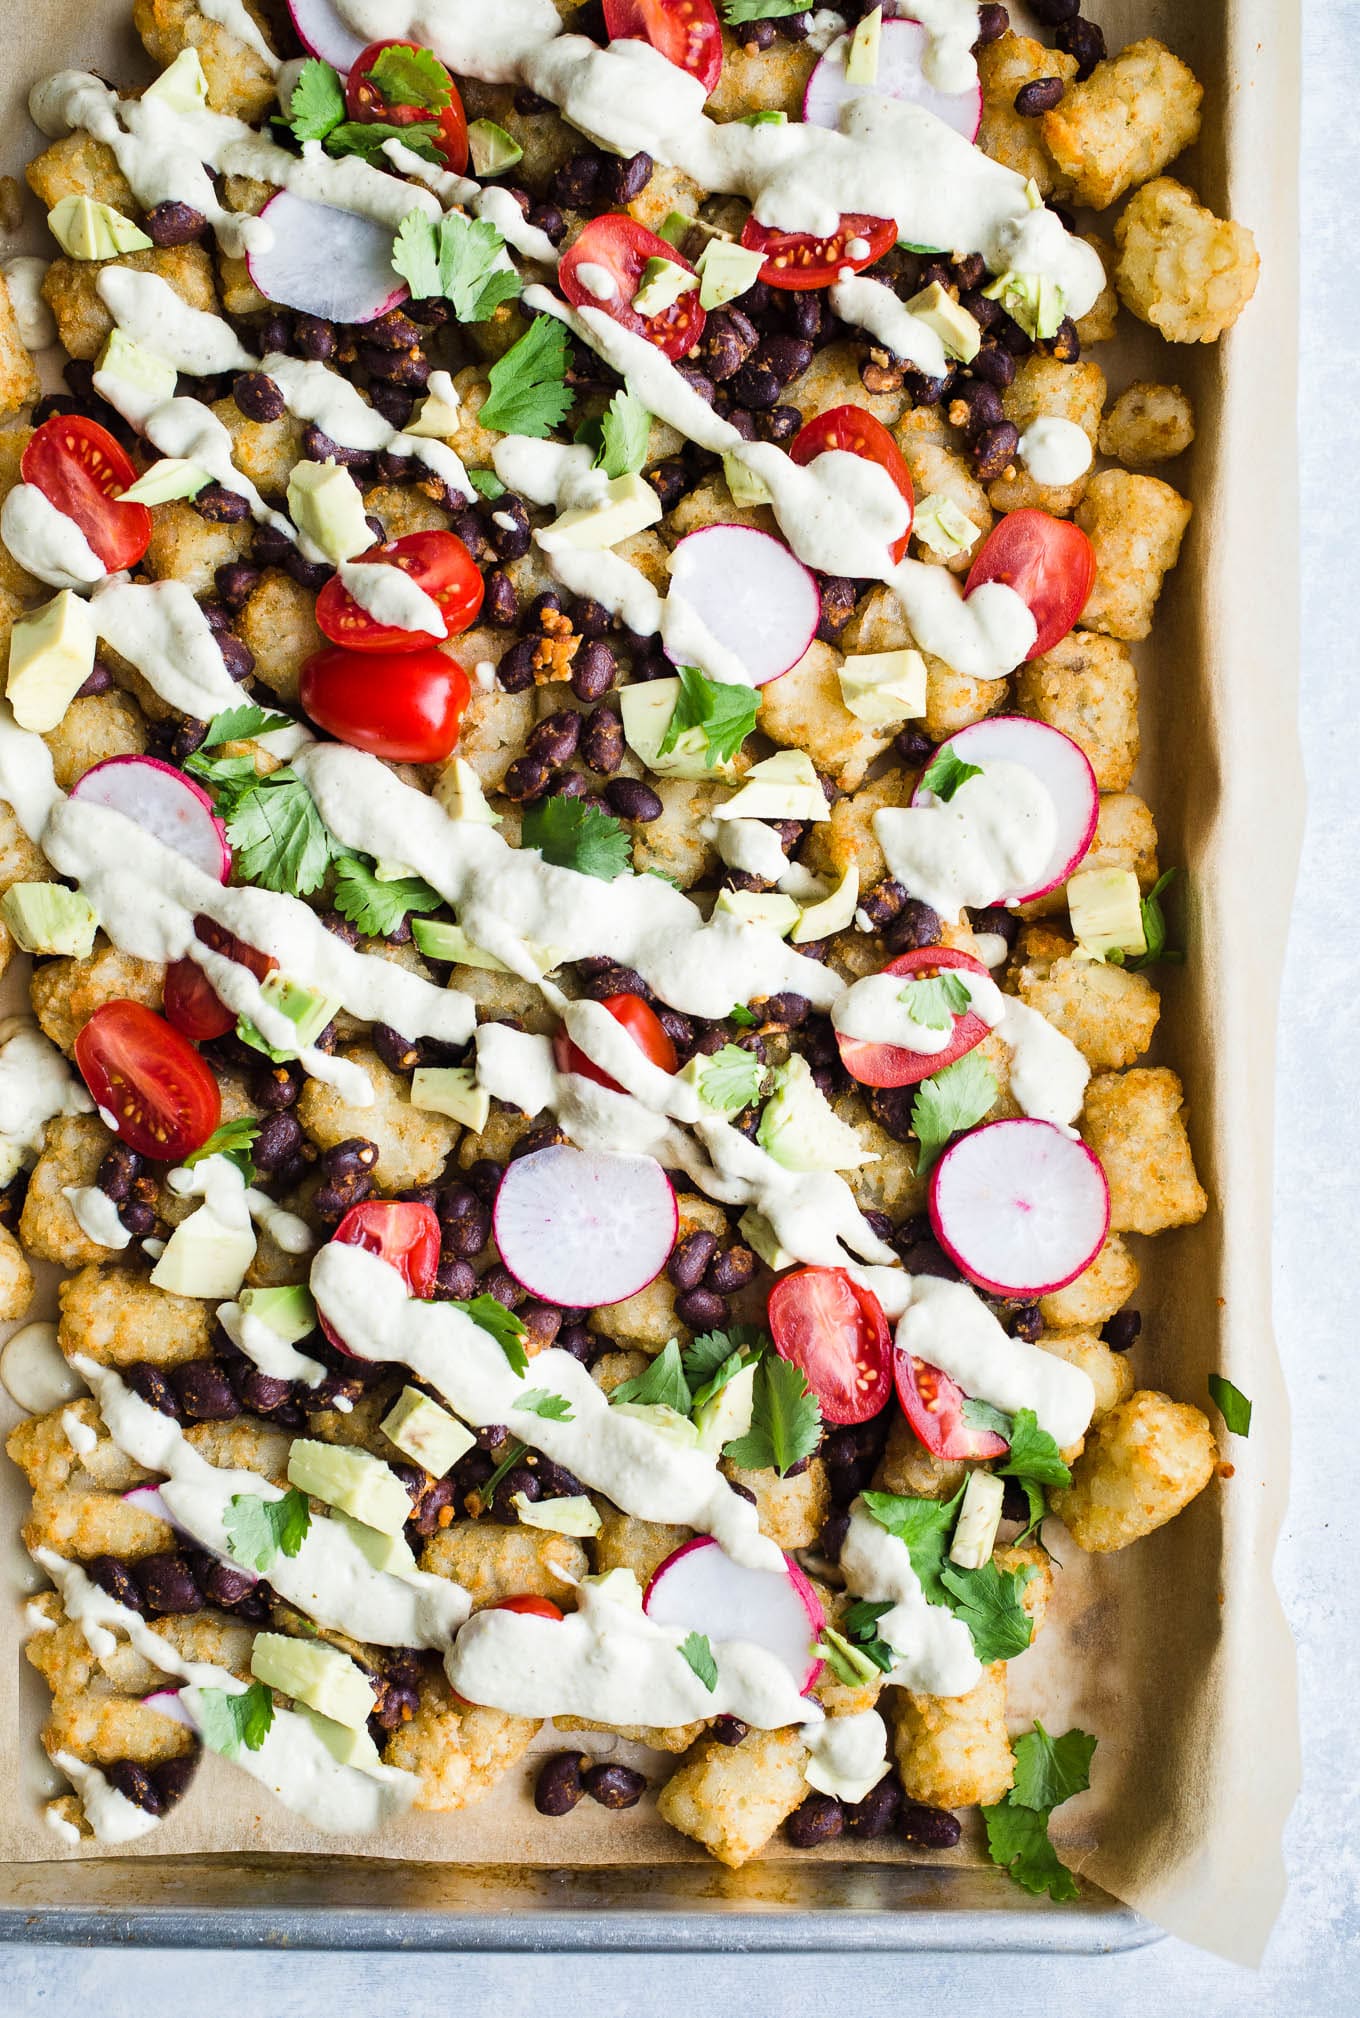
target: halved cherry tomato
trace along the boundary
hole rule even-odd
[[[891,1383],[892,1340],[885,1314],[873,1293],[857,1284],[844,1269],[807,1266],[781,1278],[770,1292],[768,1306],[769,1333],[780,1356],[799,1366],[818,1398],[824,1420],[837,1424],[863,1423],[880,1412],[887,1401]]]
[[[897,240],[895,222],[862,214],[842,215],[835,234],[826,238],[768,228],[749,216],[742,232],[741,245],[766,256],[759,280],[774,288],[788,290],[819,289],[833,284],[845,266],[859,273],[885,255]],[[858,240],[867,249],[852,253],[848,248]]]
[[[1005,1439],[993,1431],[969,1425],[963,1417],[963,1405],[968,1398],[960,1387],[941,1370],[905,1352],[896,1351],[893,1370],[898,1398],[910,1425],[920,1442],[931,1455],[949,1459],[980,1459],[1001,1456],[1009,1447]]]
[[[167,966],[163,992],[163,1011],[168,1020],[187,1037],[198,1042],[224,1035],[235,1027],[238,1014],[223,1003],[201,967],[188,955]],[[205,914],[198,914],[194,921],[195,935],[207,948],[245,966],[261,981],[278,963],[274,958],[243,943]]]
[[[803,426],[788,451],[794,462],[804,466],[831,449],[849,453],[875,463],[886,471],[908,505],[909,516],[906,530],[890,549],[893,561],[900,561],[907,551],[914,512],[914,485],[901,451],[886,428],[869,411],[851,403],[824,411]]]
[[[1025,508],[1007,514],[1000,519],[973,562],[965,584],[965,597],[987,582],[1000,582],[1012,588],[1030,608],[1039,630],[1027,660],[1048,652],[1071,631],[1091,594],[1096,574],[1096,559],[1088,536],[1076,525],[1036,509]]]
[[[939,1053],[926,1053],[891,1044],[872,1042],[835,1033],[844,1068],[861,1084],[877,1087],[892,1087],[916,1084],[950,1066],[986,1039],[990,1028],[972,1009],[955,1016],[950,1041]],[[983,963],[966,953],[940,945],[911,950],[886,965],[882,973],[926,978],[948,968],[961,968],[987,976],[989,971]]]
[[[365,564],[387,564],[403,572],[435,601],[444,617],[449,637],[468,629],[481,609],[484,593],[484,581],[465,543],[450,531],[426,529],[374,546],[357,558]],[[316,603],[316,621],[325,638],[356,652],[411,652],[440,642],[436,634],[382,623],[351,596],[337,572],[322,589]]]
[[[564,1612],[554,1601],[538,1595],[524,1594],[501,1601],[490,1609],[502,1609],[516,1613],[558,1621],[564,1620]]]
[[[352,1244],[380,1257],[400,1274],[412,1297],[427,1301],[433,1292],[440,1251],[440,1224],[433,1207],[414,1201],[368,1201],[352,1207],[340,1221],[331,1239],[341,1244]],[[323,1315],[319,1318],[324,1334],[337,1349],[348,1354],[349,1348]]]
[[[558,277],[562,293],[574,305],[601,310],[625,328],[648,339],[671,361],[682,357],[700,340],[707,317],[699,302],[697,273],[694,291],[687,291],[672,307],[646,318],[631,306],[649,259],[664,259],[693,273],[695,268],[675,248],[627,215],[613,213],[590,220],[561,260]],[[603,297],[585,284],[580,271],[586,265],[598,269],[614,283],[614,293]]]
[[[299,695],[307,715],[339,740],[392,762],[441,763],[456,745],[460,721],[472,694],[468,676],[454,658],[430,646],[407,652],[352,651],[334,645],[313,655],[303,666]]]
[[[468,163],[467,119],[457,86],[445,69],[450,97],[443,109],[431,105],[428,96],[417,103],[399,103],[372,81],[370,73],[384,51],[396,48],[413,50],[421,45],[393,38],[372,43],[362,51],[349,72],[345,88],[346,107],[350,120],[365,124],[381,122],[400,127],[435,121],[438,128],[433,145],[448,169],[461,174]]]
[[[627,1033],[651,1062],[669,1074],[677,1069],[677,1055],[672,1041],[650,1006],[637,994],[623,993],[602,1000],[601,1005]],[[554,1037],[554,1055],[558,1071],[573,1073],[616,1092],[625,1090],[587,1057],[562,1031]]]
[[[604,20],[609,39],[645,39],[672,63],[700,81],[708,94],[716,88],[723,67],[722,29],[711,0],[604,0]]]
[[[112,1117],[120,1139],[139,1154],[160,1162],[178,1162],[202,1146],[221,1121],[221,1095],[215,1076],[186,1039],[163,1018],[138,1002],[119,998],[101,1005],[84,1025],[75,1040],[75,1061],[100,1111]]]
[[[42,423],[31,437],[21,457],[21,476],[78,526],[91,548],[111,573],[133,567],[149,547],[152,528],[151,512],[142,503],[118,503],[119,495],[136,481],[136,467],[112,435],[103,426],[78,414],[60,414]]]

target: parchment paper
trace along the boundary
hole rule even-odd
[[[1123,311],[1120,339],[1092,351],[1116,392],[1134,376],[1178,381],[1195,401],[1198,436],[1190,456],[1160,472],[1195,500],[1195,518],[1141,658],[1144,759],[1138,784],[1156,813],[1162,863],[1190,865],[1176,895],[1190,951],[1185,967],[1159,970],[1165,1010],[1153,1057],[1184,1075],[1197,1165],[1213,1204],[1202,1225],[1136,1244],[1143,1267],[1137,1382],[1205,1405],[1208,1372],[1225,1371],[1255,1402],[1251,1440],[1223,1437],[1226,1474],[1166,1529],[1112,1558],[1084,1557],[1052,1522],[1046,1531],[1063,1566],[1044,1634],[1011,1668],[1011,1727],[1080,1725],[1099,1736],[1092,1792],[1059,1811],[1053,1834],[1072,1865],[1173,1932],[1244,1964],[1258,1959],[1285,1888],[1280,1836],[1298,1781],[1294,1656],[1270,1574],[1287,1485],[1288,1411],[1270,1326],[1271,1090],[1276,999],[1304,805],[1296,732],[1295,448],[1298,8],[1287,0],[1107,0],[1093,7],[1114,49],[1138,35],[1161,34],[1206,84],[1204,138],[1168,171],[1253,228],[1264,266],[1258,295],[1232,334],[1218,346],[1168,348]],[[613,1866],[708,1861],[658,1820],[650,1801],[623,1817],[584,1802],[568,1819],[546,1823],[531,1810],[532,1756],[466,1813],[416,1818],[351,1843],[320,1837],[211,1753],[170,1820],[119,1858],[309,1851],[456,1865]],[[8,0],[0,167],[18,173],[41,143],[23,111],[30,81],[58,67],[92,67],[121,83],[145,74],[126,24],[127,0]],[[61,1851],[37,1811],[46,1763],[36,1745],[47,1693],[19,1652],[22,1598],[5,1597],[2,1627],[13,1649],[0,1663],[0,1784],[20,1792],[0,1805],[0,1861],[108,1856],[97,1844]],[[28,1510],[24,1481],[0,1459],[0,1537],[32,1573],[13,1539]],[[744,1879],[710,1866],[715,1894],[739,1899]],[[587,1750],[636,1756],[618,1740],[582,1734]],[[883,1861],[895,1852],[860,1844],[836,1861]],[[983,1858],[975,1828],[949,1862]],[[22,977],[9,976],[3,1004],[23,1006]],[[31,197],[25,248],[44,242]],[[0,1435],[15,1414],[0,1396]],[[565,1742],[547,1729],[534,1752]],[[668,1762],[650,1755],[654,1783]]]

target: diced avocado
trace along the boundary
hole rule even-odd
[[[813,1078],[806,1060],[796,1053],[776,1073],[776,1090],[762,1113],[757,1140],[769,1155],[785,1168],[797,1171],[828,1171],[853,1170],[877,1159],[876,1153],[866,1151],[853,1128],[839,1120]]]
[[[407,1384],[381,1424],[382,1431],[396,1447],[435,1477],[443,1477],[475,1444],[476,1438],[465,1426],[427,1395]]]
[[[601,1531],[601,1520],[591,1500],[585,1495],[563,1497],[533,1502],[521,1492],[512,1495],[511,1503],[518,1515],[521,1525],[574,1537],[593,1537]]]
[[[213,480],[210,473],[187,459],[167,456],[156,463],[119,496],[119,502],[139,502],[149,506],[195,496]]]
[[[587,1574],[579,1579],[580,1586],[589,1589],[617,1605],[636,1611],[642,1611],[643,1593],[635,1573],[631,1568],[620,1566],[603,1573]]]
[[[694,1418],[700,1448],[716,1458],[727,1443],[746,1434],[752,1421],[756,1364],[754,1360],[724,1385],[712,1399],[697,1410]]]
[[[1064,292],[1057,283],[1042,275],[1008,272],[996,278],[983,291],[987,298],[998,301],[1015,322],[1034,340],[1047,340],[1056,335],[1066,313]]]
[[[152,248],[152,240],[127,217],[109,205],[85,195],[70,195],[60,199],[48,214],[49,229],[67,254],[74,259],[84,261],[102,261],[122,254]]]
[[[606,501],[596,508],[574,507],[560,514],[543,537],[566,541],[575,547],[592,550],[609,548],[656,523],[663,516],[661,501],[655,490],[636,472],[610,480],[606,487]]]
[[[741,789],[732,799],[712,809],[712,817],[718,821],[739,818],[780,819],[823,821],[830,818],[827,800],[810,757],[803,751],[783,750],[753,765]]]
[[[788,116],[784,110],[767,108],[742,116],[738,122],[750,126],[779,125],[787,124]]]
[[[739,1216],[738,1227],[744,1240],[772,1270],[779,1272],[795,1265],[797,1258],[782,1247],[768,1218],[754,1207],[749,1207]]]
[[[290,1484],[351,1515],[353,1519],[388,1535],[400,1534],[411,1514],[411,1500],[405,1486],[389,1466],[365,1450],[300,1438],[293,1441],[289,1454],[287,1474]]]
[[[332,1516],[343,1529],[371,1567],[381,1572],[407,1578],[418,1575],[418,1565],[404,1534],[387,1535],[336,1508]]]
[[[850,863],[836,887],[820,900],[804,907],[791,935],[792,944],[801,945],[822,940],[849,929],[853,922],[859,898],[859,871],[856,863]]]
[[[704,249],[697,263],[697,270],[700,276],[700,304],[706,310],[718,307],[746,292],[756,280],[764,263],[765,255],[732,242],[713,240]]]
[[[236,1028],[238,1037],[277,1063],[287,1062],[311,1044],[332,1019],[341,1005],[338,998],[331,998],[290,979],[275,968],[264,980],[261,992],[267,1004],[294,1024],[297,1032],[296,1043],[292,1049],[280,1050],[272,1048],[249,1019],[239,1018]]]
[[[435,797],[448,817],[456,821],[499,826],[503,818],[489,806],[477,773],[463,757],[455,756],[446,764],[437,781]]]
[[[295,1344],[313,1331],[318,1323],[316,1305],[305,1283],[267,1287],[254,1287],[243,1290],[239,1299],[242,1309],[266,1325],[288,1344]]]
[[[845,73],[847,83],[862,86],[872,86],[877,82],[880,55],[882,20],[882,6],[877,6],[860,19],[853,33],[846,56]]]
[[[14,883],[0,900],[0,917],[23,952],[88,958],[99,920],[88,900],[81,893],[53,883]]]
[[[43,735],[60,724],[68,706],[93,669],[98,635],[87,603],[67,588],[43,606],[16,619],[11,634],[6,692],[19,727]]]
[[[94,376],[95,389],[111,399],[120,411],[136,409],[137,419],[175,397],[177,374],[173,365],[127,337],[122,330],[115,327],[107,338],[96,364]]]
[[[444,440],[452,439],[460,429],[462,418],[460,406],[451,403],[438,392],[429,391],[424,399],[416,416],[406,424],[403,432],[417,437]]]
[[[675,262],[660,257],[648,259],[638,288],[632,298],[632,306],[639,315],[650,318],[662,313],[676,304],[682,296],[695,289],[695,273]]]
[[[657,235],[674,248],[682,251],[689,234],[696,227],[697,219],[672,209],[658,229]]]
[[[932,493],[916,504],[912,527],[913,536],[933,552],[947,558],[952,558],[965,551],[976,541],[980,530],[953,500],[941,493]]]
[[[197,49],[191,46],[182,50],[168,66],[142,93],[142,102],[157,103],[178,114],[190,115],[206,107],[208,98],[208,84]]]
[[[316,555],[337,565],[364,552],[375,543],[366,519],[362,495],[349,470],[331,460],[324,462],[300,461],[293,469],[287,485],[287,509],[304,543],[310,544]]]
[[[940,339],[948,355],[966,363],[976,356],[981,345],[981,329],[975,318],[955,300],[939,282],[935,282],[912,298],[907,304],[908,311],[926,324]]]
[[[927,670],[922,654],[910,647],[881,653],[846,655],[838,674],[842,698],[847,711],[870,726],[887,727],[924,714],[926,706]]]
[[[227,1224],[204,1202],[174,1229],[149,1278],[155,1287],[174,1294],[203,1299],[234,1300],[256,1253],[256,1237],[248,1219],[244,1227]]]
[[[444,921],[412,918],[412,936],[419,951],[431,958],[492,972],[509,971],[498,958],[475,946],[457,924]]]
[[[476,1083],[475,1074],[468,1067],[441,1067],[437,1068],[417,1068],[413,1074],[410,1098],[412,1106],[430,1112],[442,1114],[476,1133],[484,1130],[490,1111],[490,1093]]]
[[[961,1568],[979,1570],[990,1560],[1002,1513],[1005,1482],[998,1476],[975,1468],[969,1473],[949,1552],[949,1560]]]
[[[517,164],[523,157],[523,148],[505,129],[490,119],[480,118],[469,124],[467,135],[469,152],[474,172],[484,178],[501,174]]]
[[[748,467],[737,453],[729,451],[723,454],[724,477],[734,504],[744,508],[756,508],[772,503],[772,494],[761,476]]]
[[[356,1730],[365,1729],[376,1702],[373,1686],[354,1661],[338,1649],[320,1641],[304,1641],[274,1632],[259,1632],[253,1640],[250,1671],[255,1678],[339,1724]]]
[[[795,900],[776,891],[762,892],[741,892],[725,889],[718,894],[713,915],[724,914],[735,916],[745,922],[762,926],[785,937],[799,921],[800,909]]]
[[[666,1404],[658,1403],[623,1402],[614,1405],[614,1413],[643,1422],[664,1439],[681,1447],[691,1448],[697,1446],[697,1430],[688,1418]]]
[[[305,1718],[337,1763],[362,1771],[375,1772],[382,1767],[381,1757],[366,1725],[356,1728],[351,1728],[311,1708],[304,1703],[299,1706],[298,1714]]]
[[[733,763],[712,764],[708,761],[706,740],[702,728],[695,726],[680,733],[674,747],[663,756],[658,753],[682,691],[679,678],[663,678],[624,686],[619,693],[625,741],[646,766],[664,776],[694,780],[737,776]]]
[[[1086,952],[1103,958],[1114,952],[1139,957],[1148,951],[1137,874],[1125,868],[1082,870],[1069,879],[1066,887],[1069,915],[1074,935]]]

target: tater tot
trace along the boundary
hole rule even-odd
[[[1014,1761],[1006,1726],[1007,1680],[1005,1662],[997,1662],[986,1668],[980,1681],[963,1696],[942,1697],[895,1690],[896,1705],[893,1720],[893,1747],[906,1798],[934,1807],[949,1809],[997,1802],[1009,1790],[1014,1778]]]
[[[1159,479],[1108,468],[1092,479],[1075,519],[1091,541],[1097,561],[1096,582],[1081,617],[1082,627],[1128,641],[1140,640],[1148,636],[1165,576],[1176,563],[1193,508],[1189,501]]]
[[[702,1743],[661,1789],[657,1802],[658,1812],[673,1828],[701,1843],[718,1861],[737,1869],[757,1854],[784,1820],[801,1804],[809,1789],[803,1776],[808,1753],[795,1727],[771,1731],[753,1730],[739,1746],[727,1746],[712,1740]]]
[[[1121,300],[1139,317],[1174,342],[1213,342],[1234,323],[1256,290],[1260,264],[1252,231],[1232,219],[1221,219],[1198,202],[1193,191],[1165,176],[1138,189],[1114,227],[1119,256],[1114,275]]]
[[[1170,1521],[1206,1486],[1214,1472],[1217,1450],[1210,1424],[1201,1410],[1153,1390],[1135,1392],[1095,1427],[1074,1466],[1072,1487],[1054,1491],[1050,1503],[1078,1546],[1091,1554],[1116,1551]]]
[[[1103,1164],[1110,1191],[1110,1224],[1115,1230],[1150,1234],[1198,1221],[1208,1209],[1208,1200],[1196,1176],[1183,1110],[1183,1088],[1178,1075],[1166,1068],[1136,1068],[1125,1073],[1100,1073],[1089,1084],[1081,1127],[1084,1138]]]

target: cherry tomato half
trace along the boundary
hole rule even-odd
[[[163,993],[164,1016],[184,1035],[197,1043],[224,1035],[235,1027],[238,1014],[223,1003],[198,962],[187,956],[173,962],[167,967]],[[198,914],[194,922],[195,935],[207,948],[245,966],[261,981],[278,964],[275,959],[245,944],[205,914]]]
[[[554,1602],[546,1597],[530,1594],[523,1594],[501,1601],[490,1609],[502,1609],[516,1613],[557,1621],[564,1620],[563,1610]]]
[[[136,467],[106,428],[78,414],[61,414],[41,423],[23,451],[20,467],[23,480],[37,488],[55,506],[73,521],[110,573],[132,567],[143,557],[151,541],[152,517],[145,504],[118,502],[119,495],[136,481]]]
[[[120,1139],[139,1154],[160,1162],[178,1162],[202,1146],[220,1123],[221,1095],[215,1076],[184,1036],[163,1018],[138,1002],[119,998],[101,1005],[84,1025],[75,1041],[75,1061],[99,1109],[112,1117]]]
[[[799,1269],[779,1279],[767,1299],[770,1335],[780,1356],[798,1366],[818,1398],[824,1419],[835,1424],[863,1423],[879,1413],[888,1399],[891,1383],[892,1340],[886,1318],[877,1298],[842,1269],[818,1266]]]
[[[440,1224],[433,1207],[414,1201],[368,1201],[352,1207],[340,1221],[332,1238],[337,1243],[355,1245],[381,1258],[400,1274],[413,1299],[426,1300],[432,1295],[440,1251]],[[323,1315],[319,1318],[323,1332],[336,1348],[346,1353],[350,1350]]]
[[[465,543],[450,531],[426,529],[372,547],[357,558],[365,564],[387,564],[404,573],[437,604],[445,620],[447,637],[468,629],[480,610],[484,594],[484,581]],[[410,652],[440,642],[436,634],[382,623],[352,597],[337,572],[323,587],[316,602],[316,621],[326,639],[356,652]]]
[[[1071,631],[1088,600],[1095,581],[1096,560],[1089,538],[1078,526],[1039,510],[1026,508],[1006,514],[999,521],[974,560],[965,584],[965,597],[987,582],[1000,582],[1012,588],[1028,605],[1039,629],[1035,641],[1026,658],[1031,660],[1049,651]]]
[[[766,255],[759,279],[773,288],[787,290],[819,289],[833,284],[844,267],[860,272],[884,256],[896,242],[895,222],[862,214],[843,215],[835,233],[829,238],[768,228],[749,216],[741,235],[742,246]],[[849,247],[858,242],[866,249],[851,253]]]
[[[986,1039],[990,1027],[972,1010],[955,1015],[949,1043],[939,1053],[926,1053],[891,1044],[872,1042],[835,1033],[844,1068],[861,1084],[878,1087],[914,1085],[951,1065]],[[983,963],[970,955],[941,945],[911,950],[891,962],[881,972],[924,979],[950,967],[986,975],[990,972]]]
[[[609,39],[644,39],[672,63],[700,81],[706,93],[712,93],[720,79],[723,63],[722,29],[711,0],[604,0],[604,20]]]
[[[983,1459],[1003,1455],[1009,1447],[1005,1439],[993,1431],[969,1425],[963,1417],[963,1405],[968,1398],[957,1384],[941,1370],[903,1351],[893,1353],[897,1395],[910,1426],[925,1449],[933,1456],[950,1459]]]
[[[914,512],[914,488],[910,472],[893,437],[872,413],[852,403],[824,411],[802,427],[789,448],[790,457],[799,465],[808,465],[821,454],[833,450],[849,453],[876,464],[885,470],[908,505],[908,527],[890,549],[893,561],[900,561],[907,551]]]
[[[373,82],[370,74],[385,51],[396,49],[416,50],[420,45],[398,39],[376,41],[365,48],[350,69],[345,88],[346,107],[350,120],[365,124],[383,122],[399,127],[437,121],[434,147],[448,169],[461,174],[467,166],[469,156],[466,114],[455,82],[441,63],[450,97],[442,109],[431,101],[420,80],[414,80],[412,90],[421,102],[404,104]],[[432,53],[427,50],[422,53],[429,59]]]
[[[590,220],[564,256],[558,271],[562,294],[574,305],[598,309],[635,334],[643,335],[672,361],[685,355],[700,339],[707,317],[699,302],[697,273],[694,291],[688,291],[670,307],[648,318],[631,307],[649,258],[664,259],[693,273],[693,266],[675,248],[629,216],[613,213]],[[613,282],[615,292],[602,296],[586,285],[581,273],[584,267],[597,268]],[[598,274],[591,274],[597,286],[604,285]]]
[[[650,1006],[637,994],[623,993],[602,1000],[601,1005],[621,1026],[648,1059],[666,1073],[674,1073],[677,1067],[677,1055],[672,1041]],[[559,1032],[554,1039],[555,1062],[560,1072],[570,1072],[617,1092],[625,1090],[595,1064],[563,1033]]]
[[[301,704],[311,719],[341,741],[392,762],[440,763],[452,752],[472,690],[467,675],[452,657],[430,646],[407,652],[352,651],[333,645],[313,655],[303,666],[300,685]]]

